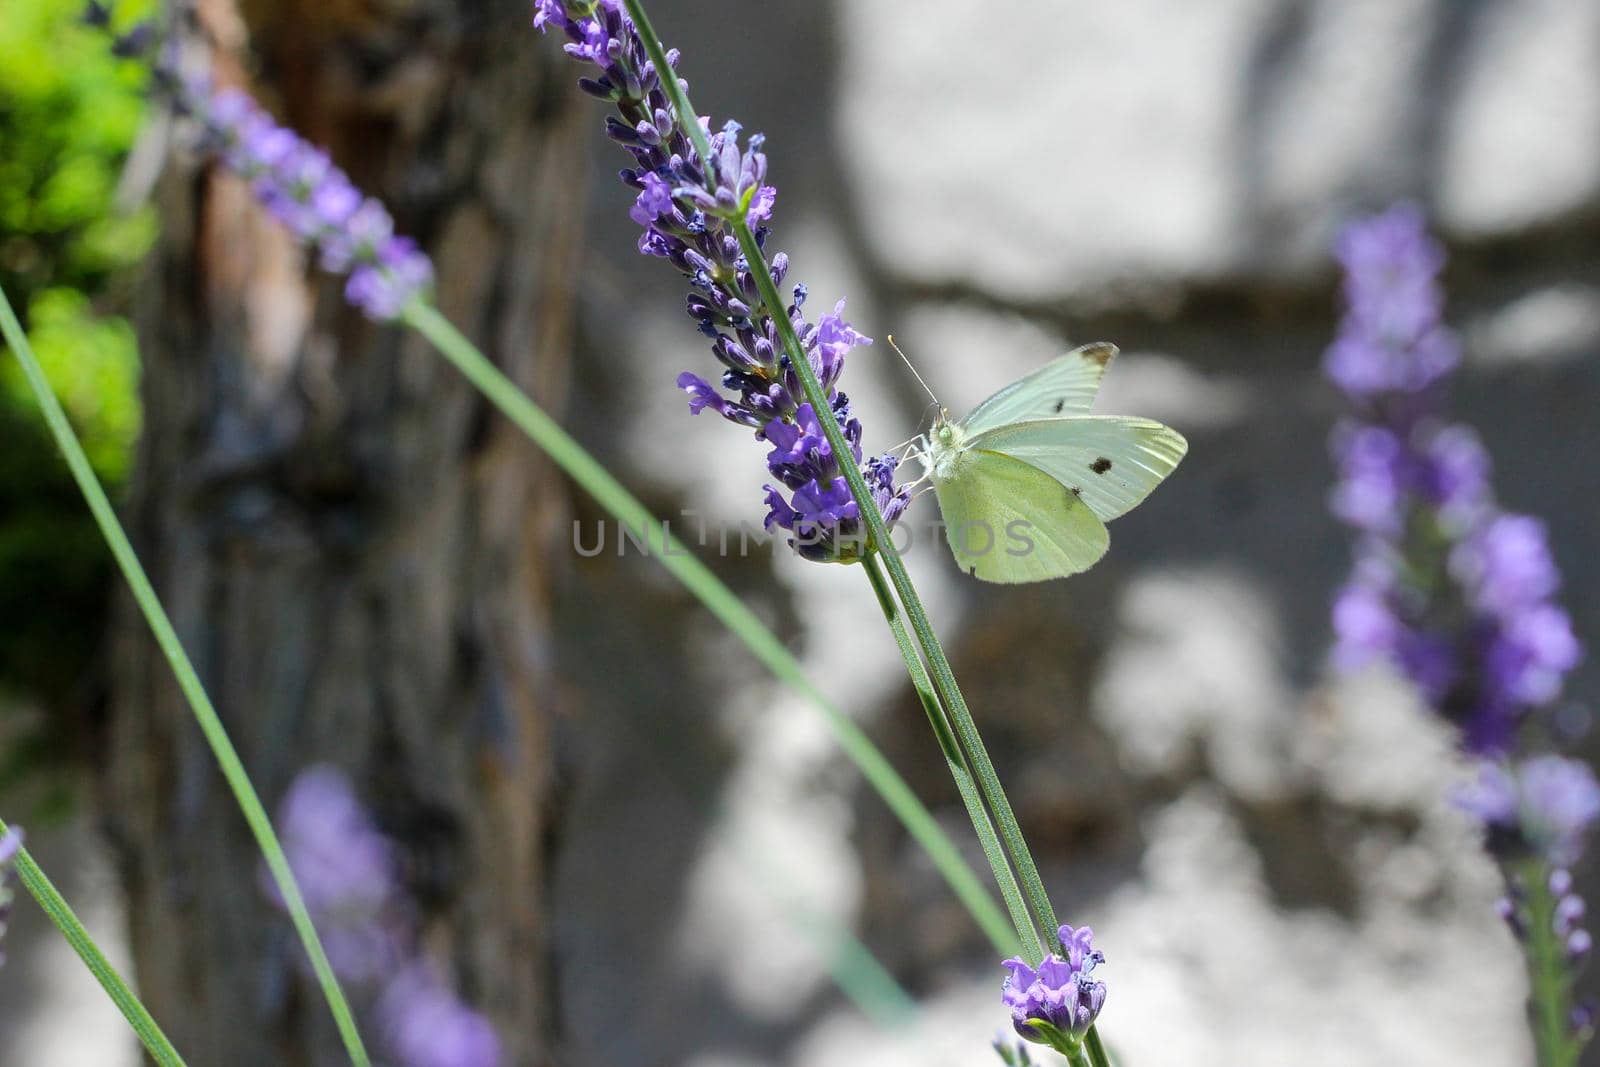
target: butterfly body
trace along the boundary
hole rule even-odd
[[[1105,523],[1135,506],[1176,467],[1188,448],[1181,434],[1149,419],[1088,415],[1106,368],[1117,349],[1101,343],[1076,349],[993,395],[962,420],[952,421],[945,411],[913,450],[937,496],[950,547],[960,567],[981,580],[1008,583],[1040,581],[1082,572],[1099,560],[1110,545]]]

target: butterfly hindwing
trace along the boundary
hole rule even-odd
[[[1087,414],[1097,394],[1107,366],[1117,353],[1116,346],[1103,342],[1083,346],[1063,355],[1023,378],[1003,388],[978,405],[962,423],[968,433],[975,434],[1007,424],[1026,420]]]
[[[936,492],[951,550],[961,569],[982,580],[1003,583],[1032,582],[1067,576],[1086,570],[1103,556],[1110,542],[1104,525],[1077,495],[1042,470],[1007,456],[974,448],[962,454],[950,478],[936,482]]]
[[[1173,471],[1186,453],[1187,443],[1180,433],[1150,419],[1118,416],[1080,416],[1015,422],[980,433],[970,441],[973,449],[998,453],[1036,468],[1078,495],[1100,520],[1109,521],[1133,508]]]

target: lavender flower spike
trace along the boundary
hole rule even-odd
[[[1096,966],[1104,962],[1104,954],[1093,948],[1091,929],[1062,925],[1058,935],[1066,955],[1050,954],[1035,968],[1017,956],[1002,963],[1010,972],[1002,987],[1002,1000],[1011,1011],[1015,1030],[1025,1039],[1048,1045],[1064,1053],[1071,1051],[1098,1016],[1106,997],[1106,984],[1090,977]]]
[[[0,966],[5,962],[4,939],[14,900],[16,876],[15,859],[23,844],[23,831],[11,827],[0,839]]]
[[[409,301],[432,287],[432,263],[409,238],[394,235],[393,220],[380,202],[363,196],[325,153],[278,124],[246,94],[233,88],[212,92],[204,85],[164,71],[161,80],[175,95],[178,107],[201,123],[207,145],[227,167],[249,182],[258,200],[282,224],[317,253],[323,269],[348,276],[345,297],[374,321],[395,320]]]
[[[708,410],[752,431],[769,445],[766,529],[786,531],[790,545],[806,559],[850,563],[869,553],[865,523],[780,341],[776,323],[762,305],[755,282],[729,221],[745,218],[765,251],[777,193],[766,181],[768,166],[760,134],[740,143],[741,127],[730,121],[710,136],[710,158],[702,159],[680,129],[676,111],[620,0],[535,0],[533,26],[565,33],[567,54],[596,67],[595,76],[578,80],[583,91],[614,104],[619,115],[607,119],[607,134],[632,155],[634,164],[620,175],[636,195],[630,215],[643,229],[638,250],[672,264],[690,283],[687,308],[723,369],[717,385],[690,371],[677,377],[694,415]],[[909,504],[909,491],[894,480],[899,459],[888,454],[863,460],[862,429],[845,394],[834,389],[850,349],[872,343],[844,321],[842,300],[814,325],[805,318],[806,287],[794,285],[792,303],[781,312],[789,318],[887,524],[893,525]],[[786,254],[772,254],[769,269],[781,285],[789,268]]]
[[[1461,728],[1468,753],[1488,757],[1508,752],[1528,714],[1551,703],[1582,654],[1567,616],[1552,600],[1560,581],[1539,521],[1498,511],[1490,482],[1491,460],[1471,429],[1445,421],[1444,387],[1459,361],[1457,340],[1442,322],[1443,294],[1436,277],[1444,262],[1443,250],[1428,237],[1420,211],[1404,205],[1348,227],[1337,248],[1346,269],[1346,316],[1324,362],[1327,375],[1344,392],[1354,411],[1335,431],[1332,447],[1339,474],[1330,507],[1358,536],[1354,574],[1334,604],[1335,661],[1343,668],[1386,659],[1414,682],[1433,707]]]
[[[1560,581],[1542,522],[1498,510],[1492,490],[1490,456],[1469,428],[1447,423],[1444,390],[1459,361],[1458,341],[1443,323],[1442,248],[1428,237],[1421,211],[1406,204],[1349,226],[1336,249],[1345,269],[1346,314],[1323,367],[1351,404],[1352,414],[1336,430],[1332,447],[1340,476],[1330,506],[1357,533],[1354,575],[1334,602],[1335,662],[1344,668],[1385,659],[1407,677],[1436,712],[1459,728],[1461,749],[1476,761],[1476,777],[1454,800],[1484,826],[1488,850],[1501,866],[1508,890],[1500,909],[1523,945],[1531,974],[1541,1063],[1574,1063],[1592,1031],[1592,1014],[1571,1004],[1574,967],[1593,945],[1567,868],[1579,859],[1600,812],[1600,785],[1588,765],[1550,753],[1523,755],[1525,749],[1549,744],[1548,712],[1582,653],[1567,616],[1554,600]],[[1569,1028],[1549,1023],[1572,1016]]]

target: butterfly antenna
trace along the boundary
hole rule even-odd
[[[892,335],[887,335],[887,341],[891,348],[897,353],[919,383],[929,395],[935,405],[939,405],[938,399],[926,382],[909,359],[897,345]]]

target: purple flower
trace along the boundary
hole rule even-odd
[[[1600,788],[1590,767],[1581,761],[1549,755],[1529,759],[1518,768],[1520,816],[1523,831],[1533,846],[1555,866],[1566,866],[1575,862],[1582,853],[1587,833],[1600,813]]]
[[[276,219],[316,252],[324,269],[350,275],[344,291],[348,300],[375,321],[393,321],[410,301],[427,292],[433,281],[432,263],[411,240],[394,236],[393,220],[380,202],[363,196],[325,153],[278,124],[244,93],[232,88],[211,93],[207,88],[172,76],[162,80],[176,92],[179,109],[201,122],[208,145],[229,168],[249,182],[258,200]]]
[[[15,860],[22,847],[24,838],[22,830],[10,827],[0,839],[0,966],[5,962],[4,939],[13,906],[17,876]]]
[[[631,21],[617,0],[536,0],[533,25],[565,34],[567,53],[597,69],[578,83],[583,90],[614,105],[617,113],[607,120],[607,134],[633,156],[633,165],[620,176],[636,195],[629,216],[642,227],[639,252],[672,263],[690,283],[687,309],[724,369],[719,387],[693,373],[680,374],[676,383],[687,394],[692,415],[711,410],[770,444],[766,527],[790,532],[789,544],[806,559],[848,563],[868,552],[865,524],[780,340],[777,324],[764,308],[732,222],[744,218],[765,255],[777,192],[767,181],[768,164],[761,134],[743,139],[740,125],[730,121],[712,134],[709,119],[699,118],[711,150],[704,160],[681,131],[677,113]],[[861,429],[844,394],[834,389],[852,347],[872,342],[843,321],[843,301],[814,325],[804,318],[805,287],[796,285],[786,314],[825,392],[857,463],[862,464]],[[886,455],[864,462],[872,496],[891,524],[909,505],[909,491],[894,484],[895,459]],[[788,257],[781,252],[770,255],[769,270],[781,285],[788,271]]]
[[[302,772],[292,784],[279,810],[279,822],[285,853],[337,973],[344,979],[382,990],[378,1011],[394,1067],[497,1067],[500,1055],[499,1041],[490,1024],[445,987],[433,969],[416,954],[416,921],[405,894],[393,843],[379,831],[346,777],[332,767],[312,767]],[[273,900],[282,903],[269,884]]]
[[[1518,515],[1501,515],[1488,523],[1455,551],[1452,566],[1457,578],[1473,589],[1474,597],[1480,607],[1492,612],[1508,612],[1541,601],[1554,594],[1559,586],[1559,575],[1549,552],[1544,524],[1535,518]]]
[[[1400,643],[1401,628],[1383,592],[1363,582],[1357,581],[1346,585],[1334,600],[1333,623],[1337,641],[1334,651],[1334,662],[1343,669],[1354,670],[1376,660],[1394,656]]]
[[[1058,934],[1066,956],[1051,953],[1035,968],[1017,956],[1007,960],[1002,965],[1010,971],[1002,987],[1002,1000],[1012,1013],[1014,1029],[1025,1039],[1058,1047],[1062,1039],[1072,1040],[1082,1035],[1094,1022],[1104,1004],[1106,989],[1105,984],[1090,977],[1096,966],[1104,961],[1104,955],[1092,946],[1092,931],[1086,927],[1076,929],[1063,925]]]
[[[356,797],[347,777],[331,767],[319,766],[303,771],[292,784],[278,811],[285,853],[309,909],[323,934],[331,963],[340,975],[351,980],[369,980],[393,969],[402,953],[404,906],[398,879],[398,865],[388,838],[381,835]],[[269,891],[277,900],[276,889],[269,885]]]
[[[378,1008],[384,1040],[402,1067],[497,1067],[501,1060],[501,1044],[491,1024],[441,983],[438,977],[427,965],[415,964],[401,971],[388,983]]]
[[[1431,705],[1461,728],[1464,748],[1475,754],[1504,753],[1514,746],[1519,726],[1533,710],[1551,704],[1582,653],[1565,613],[1551,600],[1560,582],[1540,521],[1500,512],[1493,499],[1490,458],[1473,430],[1446,422],[1443,387],[1456,362],[1456,343],[1440,319],[1444,300],[1437,282],[1443,251],[1427,237],[1420,211],[1403,206],[1351,226],[1339,242],[1347,312],[1326,361],[1327,374],[1345,393],[1355,413],[1335,430],[1331,447],[1340,476],[1329,499],[1332,512],[1357,532],[1357,577],[1341,592],[1334,604],[1335,662],[1343,668],[1385,658],[1413,681]]]
[[[1402,205],[1345,229],[1335,249],[1345,272],[1346,315],[1339,337],[1328,351],[1324,366],[1329,378],[1351,396],[1370,398],[1386,393],[1416,393],[1428,389],[1459,364],[1459,347],[1453,336],[1440,323],[1444,297],[1435,280],[1444,262],[1443,250],[1428,237],[1422,212],[1413,205]]]

